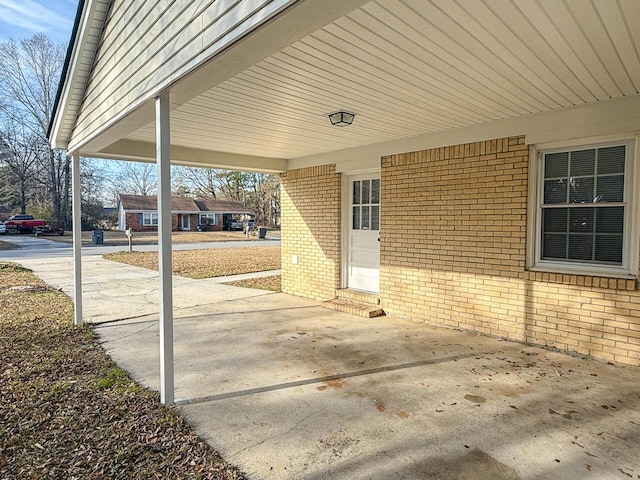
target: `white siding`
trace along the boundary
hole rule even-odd
[[[126,213],[121,204],[119,204],[118,207],[118,229],[122,231],[126,230]]]
[[[173,81],[203,61],[229,45],[292,1],[290,0],[222,0],[176,1],[166,0],[133,2],[122,0],[116,0],[113,4],[103,32],[102,42],[97,53],[95,63],[73,134],[72,143],[76,143],[98,131],[111,121],[137,106],[145,99],[159,92]]]

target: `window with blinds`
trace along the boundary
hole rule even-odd
[[[625,227],[627,220],[627,193],[625,189],[625,181],[628,169],[629,144],[622,144],[554,152],[543,154],[541,197],[541,239],[539,258],[546,261],[557,261],[599,265],[622,266],[624,261]]]

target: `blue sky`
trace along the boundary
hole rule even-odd
[[[31,36],[36,33],[43,33],[56,43],[61,43],[66,46],[69,42],[78,3],[78,0],[0,0],[0,41],[5,41],[11,38],[17,41]]]

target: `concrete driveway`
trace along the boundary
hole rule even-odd
[[[314,302],[284,295],[220,285],[212,280],[176,279],[175,359],[177,408],[213,447],[255,479],[579,479],[640,478],[640,370],[576,358],[525,345],[412,323],[392,317],[365,319],[322,309]],[[159,369],[157,307],[152,311],[157,294],[157,273],[93,258],[85,261],[85,307],[95,321],[129,318],[94,326],[109,354],[141,383],[158,389]],[[51,258],[44,262],[33,259],[21,261],[48,282],[68,288],[71,272],[69,259]]]

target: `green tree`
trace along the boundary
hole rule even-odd
[[[277,174],[250,173],[237,171],[191,167],[176,167],[173,172],[173,186],[174,194],[206,198],[215,198],[240,201],[256,216],[256,220],[260,225],[279,226],[280,204],[280,178]]]

